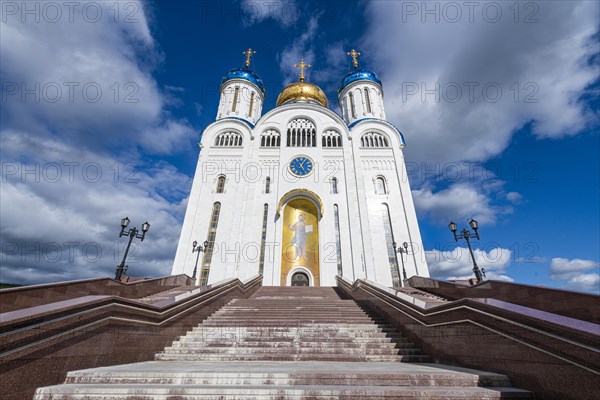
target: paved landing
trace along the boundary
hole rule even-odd
[[[93,372],[97,374],[106,373],[122,374],[127,372],[171,374],[208,373],[225,373],[262,372],[266,373],[321,372],[335,372],[356,373],[360,371],[371,373],[441,373],[464,374],[472,376],[495,378],[505,378],[505,375],[459,367],[433,363],[359,362],[341,362],[307,361],[298,362],[290,361],[246,361],[223,362],[179,361],[149,361],[137,363],[96,368],[69,372],[69,375]]]

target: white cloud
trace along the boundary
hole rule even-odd
[[[458,223],[462,221],[467,221],[472,218],[476,219],[480,224],[493,224],[496,222],[498,215],[512,212],[511,207],[500,207],[492,205],[492,200],[489,196],[476,186],[470,183],[456,183],[445,189],[440,190],[436,192],[428,185],[420,189],[412,190],[412,193],[416,209],[422,217],[429,216],[435,223],[449,223],[451,220]]]
[[[450,251],[431,250],[426,252],[426,258],[431,276],[436,279],[469,279],[474,277],[472,270],[473,267],[471,257],[468,248],[457,247]],[[479,267],[485,269],[487,279],[503,280],[512,282],[514,280],[505,274],[507,268],[510,263],[512,251],[508,249],[498,247],[488,251],[477,249],[474,250],[475,258]]]
[[[321,61],[315,67],[312,73],[313,81],[318,82],[323,90],[334,95],[337,95],[337,87],[341,79],[348,71],[350,60],[346,53],[348,45],[345,40],[328,45],[325,49],[325,62]],[[330,107],[339,112],[337,98],[331,98]]]
[[[597,273],[592,273],[590,274],[583,274],[576,276],[569,280],[566,287],[574,290],[592,292],[596,294],[600,294],[600,275]]]
[[[37,22],[30,16],[22,23],[21,13],[3,15],[1,30],[3,96],[1,114],[2,195],[0,201],[1,281],[18,283],[36,283],[83,278],[112,276],[123,252],[124,238],[118,238],[119,220],[127,214],[135,227],[148,220],[151,228],[144,243],[136,241],[129,262],[131,274],[135,276],[168,275],[172,262],[191,180],[166,161],[152,161],[148,154],[174,154],[193,142],[194,131],[186,121],[172,118],[166,107],[180,104],[175,94],[183,92],[184,88],[167,86],[161,91],[151,73],[162,57],[154,45],[143,2],[77,2],[71,21],[67,3],[53,2],[54,6],[62,7],[62,19],[50,23],[42,18]],[[88,19],[95,14],[82,14],[84,9],[91,13],[99,8],[101,18],[94,22]],[[119,17],[114,15],[119,6]]]
[[[577,258],[573,259],[559,258],[552,258],[550,264],[550,269],[551,279],[566,281],[565,286],[568,289],[598,293],[600,292],[600,263],[592,260],[579,259]]]
[[[298,80],[298,71],[293,65],[298,64],[302,58],[307,63],[312,65],[315,59],[315,55],[313,47],[313,42],[317,34],[319,25],[318,20],[318,16],[313,16],[308,19],[306,30],[298,38],[293,41],[292,45],[284,49],[278,56],[279,67],[284,76],[284,85]],[[310,68],[307,72],[307,77],[310,77]]]
[[[161,55],[155,48],[142,3],[134,1],[125,3],[93,2],[82,1],[72,12],[72,23],[69,19],[69,7],[66,3],[52,2],[62,9],[62,18],[53,23],[41,18],[37,24],[32,17],[22,22],[20,13],[4,16],[1,26],[3,97],[2,117],[3,126],[46,137],[57,136],[88,149],[112,149],[122,146],[141,146],[146,152],[170,153],[178,149],[174,142],[191,142],[194,133],[186,122],[171,119],[165,111],[165,107],[177,103],[173,88],[168,86],[162,94],[149,69],[160,60]],[[99,21],[90,22],[92,10],[98,9]],[[149,141],[161,140],[161,147]],[[120,18],[115,17],[116,9],[120,9]]]
[[[534,134],[541,138],[555,138],[577,134],[593,120],[594,116],[579,99],[589,85],[598,78],[598,66],[590,64],[589,59],[597,53],[597,41],[591,40],[599,25],[599,3],[590,1],[553,1],[531,3],[535,9],[524,9],[525,3],[519,3],[520,14],[515,16],[512,2],[494,2],[494,8],[501,7],[502,16],[498,22],[488,22],[496,16],[484,3],[477,3],[472,14],[463,3],[451,3],[461,9],[460,17],[443,2],[370,2],[367,6],[367,17],[370,23],[362,44],[368,66],[380,74],[385,89],[387,117],[403,130],[408,142],[407,157],[421,161],[486,160],[502,152],[508,144],[513,133],[532,121]],[[436,91],[436,83],[440,83],[439,101],[431,94],[422,99],[424,89]],[[494,102],[494,86],[502,89],[502,95]],[[474,87],[474,97],[470,99],[469,86]],[[525,21],[532,13],[537,22]],[[440,11],[426,14],[425,7]],[[418,92],[410,96],[409,88]],[[486,95],[482,92],[485,87],[490,91]],[[461,88],[462,95],[458,96],[457,87]]]
[[[511,203],[516,204],[520,203],[522,200],[522,195],[516,192],[510,192],[508,193],[507,193],[506,197]]]
[[[248,0],[242,0],[241,7],[245,15],[245,24],[250,25],[264,21],[268,19],[272,19],[276,21],[285,28],[292,25],[298,20],[300,12],[295,1],[293,0],[266,1]]]
[[[166,123],[159,126],[150,127],[143,131],[140,136],[141,140],[140,145],[144,150],[154,154],[170,154],[175,153],[179,150],[189,148],[189,138],[194,137],[194,131],[187,123],[169,120]]]
[[[185,194],[189,191],[190,179],[168,165],[129,165],[129,161],[103,156],[55,141],[37,139],[24,133],[3,131],[2,140],[3,158],[21,159],[35,153],[35,162],[4,162],[0,203],[2,249],[1,278],[2,282],[35,283],[112,275],[122,256],[126,239],[118,238],[120,218],[128,215],[133,225],[139,227],[147,219],[152,226],[144,242],[135,241],[135,248],[129,261],[130,273],[134,276],[156,276],[169,275],[180,230]]]
[[[576,259],[558,258],[551,258],[550,268],[551,278],[558,280],[568,280],[580,275],[583,272],[599,266],[600,263],[594,261],[575,258]]]

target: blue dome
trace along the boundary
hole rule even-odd
[[[246,68],[237,68],[231,70],[223,77],[221,82],[221,86],[230,80],[235,79],[241,79],[246,80],[254,84],[264,93],[265,91],[265,87],[263,82],[258,75],[254,72]]]
[[[356,70],[351,72],[344,77],[340,83],[338,90],[338,94],[347,86],[352,83],[358,81],[365,80],[372,81],[376,83],[381,86],[381,82],[377,75],[372,71],[364,69],[359,69],[361,70]]]

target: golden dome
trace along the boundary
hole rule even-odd
[[[302,79],[298,82],[294,82],[285,87],[279,95],[275,106],[279,106],[286,103],[294,101],[306,101],[308,102],[313,101],[318,103],[325,107],[328,107],[328,102],[325,94],[319,86],[305,81]]]

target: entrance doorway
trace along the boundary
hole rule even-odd
[[[291,286],[309,286],[309,278],[307,274],[303,272],[297,272],[292,275],[291,282]]]

